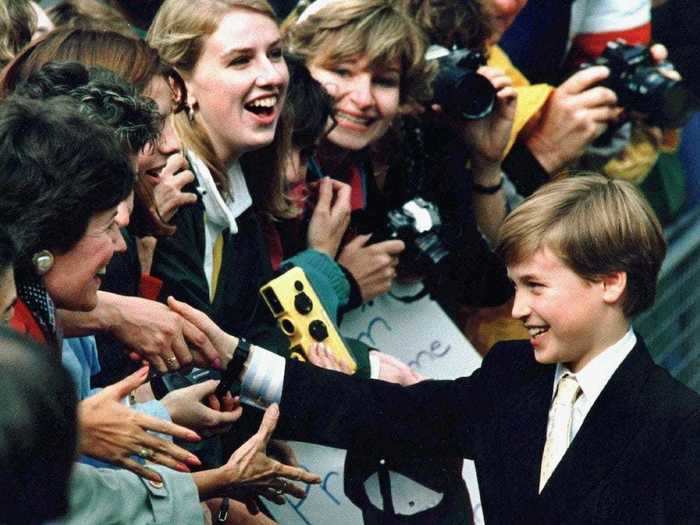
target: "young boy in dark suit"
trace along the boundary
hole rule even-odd
[[[497,343],[473,375],[453,381],[425,381],[410,387],[354,378],[274,357],[259,348],[238,352],[238,339],[224,334],[205,318],[181,304],[170,304],[218,340],[231,374],[241,378],[244,394],[259,401],[281,402],[280,433],[289,438],[340,447],[371,447],[391,457],[460,454],[475,461],[486,523],[700,523],[700,396],[673,379],[666,371],[654,364],[645,346],[629,327],[631,318],[653,303],[657,277],[666,250],[661,227],[645,200],[631,184],[591,175],[570,178],[545,185],[510,214],[501,227],[497,251],[504,257],[516,289],[513,315],[523,321],[530,334],[530,340]]]

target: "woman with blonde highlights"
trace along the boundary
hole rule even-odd
[[[402,10],[418,2],[382,0],[321,0],[301,6],[284,24],[285,36],[290,51],[303,57],[312,74],[335,99],[335,126],[327,135],[309,165],[310,178],[328,175],[352,185],[353,220],[350,226],[358,235],[341,249],[338,259],[354,279],[360,292],[353,296],[365,302],[388,291],[398,271],[402,278],[421,278],[427,290],[453,318],[462,305],[502,304],[511,293],[504,267],[491,251],[479,228],[489,237],[505,214],[500,163],[512,124],[516,97],[509,78],[497,70],[479,70],[491,81],[497,94],[493,112],[487,118],[468,122],[453,117],[431,101],[435,64],[425,59],[428,43],[413,16]],[[442,494],[442,503],[432,506],[428,502],[439,498],[425,489],[411,491],[411,500],[420,504],[400,508],[407,494],[393,501],[367,488],[364,482],[377,474],[377,458],[353,456],[347,463],[349,497],[363,509],[366,523],[462,523],[471,521],[469,499],[455,461],[435,459],[428,462],[406,462],[404,458],[388,458],[392,486],[401,483],[402,473]],[[397,240],[372,243],[371,234],[385,229],[387,211],[399,208],[417,196],[436,204],[442,219],[441,241],[450,253],[432,268],[419,259],[413,246],[400,256],[405,245]],[[440,23],[438,13],[426,9],[422,16]],[[482,217],[476,208],[477,199],[487,212]],[[383,499],[383,512],[373,503]],[[479,188],[486,189],[482,195],[471,194]]]
[[[484,68],[483,74],[489,78],[497,91],[496,108],[488,118],[466,122],[451,118],[439,106],[431,105],[431,87],[435,66],[425,59],[427,41],[417,25],[398,3],[385,0],[319,0],[292,16],[285,24],[287,41],[291,51],[303,57],[312,74],[334,96],[336,125],[328,134],[312,164],[311,173],[328,175],[350,183],[356,190],[353,197],[354,209],[367,210],[370,226],[356,221],[356,229],[363,233],[380,230],[388,209],[397,208],[417,195],[439,205],[444,221],[452,229],[450,251],[477,254],[452,267],[467,275],[466,279],[449,276],[467,284],[441,286],[452,290],[447,308],[452,315],[460,303],[479,303],[485,296],[484,276],[492,275],[502,289],[507,280],[501,264],[496,276],[489,269],[492,259],[476,224],[490,238],[505,214],[503,193],[500,189],[500,159],[509,137],[516,97],[508,78],[499,71]],[[381,243],[366,246],[367,236],[359,236],[344,248],[338,258],[356,280],[363,300],[368,300],[388,290],[393,278],[400,246]],[[472,187],[496,187],[495,191],[472,194]],[[500,304],[504,299],[500,293],[492,304]]]

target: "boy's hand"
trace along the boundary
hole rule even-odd
[[[183,302],[179,301],[172,297],[168,297],[167,302],[168,307],[175,313],[178,314],[198,330],[202,332],[207,339],[211,344],[218,357],[217,357],[215,366],[219,368],[225,368],[233,354],[233,350],[238,346],[238,338],[225,332],[204,313]]]

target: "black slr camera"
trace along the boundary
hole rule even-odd
[[[477,73],[479,67],[486,64],[485,56],[480,52],[468,49],[457,49],[449,50],[443,47],[432,45],[426,53],[426,60],[438,60],[438,73],[432,84],[433,92],[433,101],[441,106],[447,114],[467,120],[474,120],[486,117],[493,111],[496,100],[496,90],[487,78]]]
[[[602,84],[616,93],[619,104],[629,110],[638,112],[647,116],[647,122],[651,125],[670,128],[682,127],[692,112],[698,109],[698,100],[689,90],[685,82],[672,79],[663,74],[664,66],[655,64],[648,47],[641,45],[629,45],[622,39],[609,42],[601,56],[592,64],[583,64],[584,68],[593,65],[607,66],[610,70],[610,75]]]
[[[410,200],[398,209],[391,210],[387,213],[385,225],[374,233],[371,239],[373,243],[395,239],[402,240],[406,246],[405,251],[401,254],[398,272],[404,275],[412,275],[426,273],[438,266],[449,253],[439,236],[442,224],[439,212],[435,205],[419,197]]]

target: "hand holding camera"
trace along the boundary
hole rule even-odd
[[[581,156],[589,145],[607,130],[608,124],[615,121],[624,110],[618,106],[618,100],[614,91],[599,84],[609,77],[610,72],[607,67],[596,66],[576,72],[557,88],[552,93],[543,108],[540,116],[520,133],[526,145],[547,172],[554,173]]]
[[[663,46],[658,45],[651,48],[641,45],[629,45],[622,38],[608,43],[602,55],[591,64],[583,64],[583,69],[597,65],[605,65],[610,71],[610,75],[601,83],[615,92],[618,98],[618,103],[628,111],[643,115],[646,123],[663,128],[677,128],[683,126],[692,112],[698,108],[698,100],[691,92],[670,63],[665,61],[667,53]]]
[[[400,240],[387,240],[375,243],[370,243],[370,235],[359,235],[342,248],[337,261],[350,272],[358,284],[364,303],[387,292],[396,276],[396,268],[399,262],[398,256],[405,248],[404,242]]]

